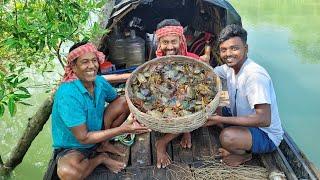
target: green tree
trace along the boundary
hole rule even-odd
[[[24,100],[31,97],[27,84],[25,83],[28,79],[26,72],[31,69],[36,70],[41,73],[51,70],[57,59],[63,68],[67,58],[61,52],[62,45],[67,42],[78,42],[84,40],[89,40],[96,39],[107,32],[96,22],[89,27],[91,13],[99,14],[103,5],[110,1],[104,0],[16,0],[11,1],[5,0],[0,2],[0,27],[1,31],[0,36],[0,120],[7,110],[13,117],[17,111],[17,103],[28,105]],[[21,161],[33,140],[41,130],[50,115],[51,111],[52,102],[49,97],[30,120],[22,137],[7,160],[2,160],[0,155],[0,174],[6,174],[16,167]]]
[[[0,28],[2,32],[0,36],[0,119],[7,108],[12,116],[17,112],[16,107],[16,103],[27,105],[23,100],[31,96],[24,82],[28,80],[24,72],[31,68],[36,69],[42,73],[47,71],[54,64],[53,60],[57,59],[63,67],[65,62],[65,57],[61,55],[61,47],[64,42],[75,42],[83,40],[87,40],[106,33],[96,22],[90,30],[87,25],[90,13],[97,11],[104,5],[106,0],[99,1],[95,0],[80,0],[76,1],[60,0],[15,0],[13,1],[5,1],[0,4]]]

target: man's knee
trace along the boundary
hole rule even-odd
[[[129,111],[128,105],[126,100],[125,97],[121,96],[122,97],[119,97],[110,104],[109,103],[109,107],[106,108],[118,109],[122,111]]]
[[[57,158],[57,173],[60,179],[83,179],[84,173],[84,169],[90,164],[86,163],[85,162],[84,155],[77,151],[74,150],[70,150],[65,153],[67,154],[62,155]]]
[[[65,180],[78,179],[82,179],[83,176],[82,172],[81,172],[75,168],[68,165],[61,165],[59,166],[58,164],[57,173],[60,179]]]
[[[121,96],[123,97],[119,97],[118,100],[120,102],[118,102],[121,107],[125,109],[128,109],[128,105],[126,100],[125,97]]]
[[[226,128],[220,133],[220,140],[222,147],[229,147],[233,145],[235,142],[236,144],[236,135],[232,129]]]

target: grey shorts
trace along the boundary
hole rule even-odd
[[[98,145],[96,145],[90,148],[62,148],[54,149],[54,155],[56,160],[57,160],[69,153],[73,151],[77,151],[81,153],[81,154],[85,156],[85,158],[90,159],[96,156],[99,153],[95,150],[98,148]]]

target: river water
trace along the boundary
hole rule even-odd
[[[297,145],[307,156],[310,161],[320,168],[320,149],[319,140],[315,140],[320,137],[320,124],[317,105],[320,101],[320,81],[319,77],[320,69],[320,32],[319,34],[320,22],[317,17],[320,17],[320,1],[316,0],[259,0],[255,1],[247,0],[232,0],[231,2],[242,18],[243,26],[248,32],[249,57],[254,60],[267,69],[273,80],[277,96],[280,115],[284,128],[294,140]]]
[[[319,141],[315,139],[320,137],[320,123],[317,113],[317,103],[320,102],[320,82],[319,78],[320,66],[320,22],[317,17],[320,17],[320,1],[314,0],[231,0],[230,2],[241,15],[244,28],[248,30],[249,57],[265,67],[271,76],[276,90],[279,109],[282,122],[285,129],[294,140],[299,147],[316,166],[320,168],[320,148]],[[12,179],[42,179],[52,152],[51,146],[50,119],[42,131],[33,142],[22,163],[17,167],[13,173]],[[0,152],[3,159],[8,158],[10,151],[17,141],[26,125],[28,116],[30,118],[49,94],[43,93],[45,88],[36,88],[30,90],[35,94],[28,102],[34,106],[28,107],[23,107],[19,106],[18,114],[13,118],[9,117],[7,113],[0,122]],[[43,80],[36,76],[30,79],[39,83],[48,82],[52,83],[56,76],[48,75]]]

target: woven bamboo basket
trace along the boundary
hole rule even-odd
[[[208,115],[212,115],[215,111],[218,106],[221,92],[221,82],[219,77],[215,74],[215,81],[217,93],[212,101],[202,110],[196,112],[190,115],[174,118],[157,118],[145,113],[140,111],[139,109],[135,107],[130,98],[133,97],[133,94],[131,86],[138,73],[142,71],[147,65],[150,65],[172,61],[184,63],[191,64],[197,63],[206,70],[213,71],[212,67],[208,66],[207,64],[190,57],[183,56],[177,55],[172,56],[166,56],[154,59],[145,63],[137,68],[130,76],[126,83],[125,92],[125,96],[130,110],[138,121],[153,130],[164,133],[172,133],[176,134],[179,133],[190,132],[204,125],[207,119]]]

